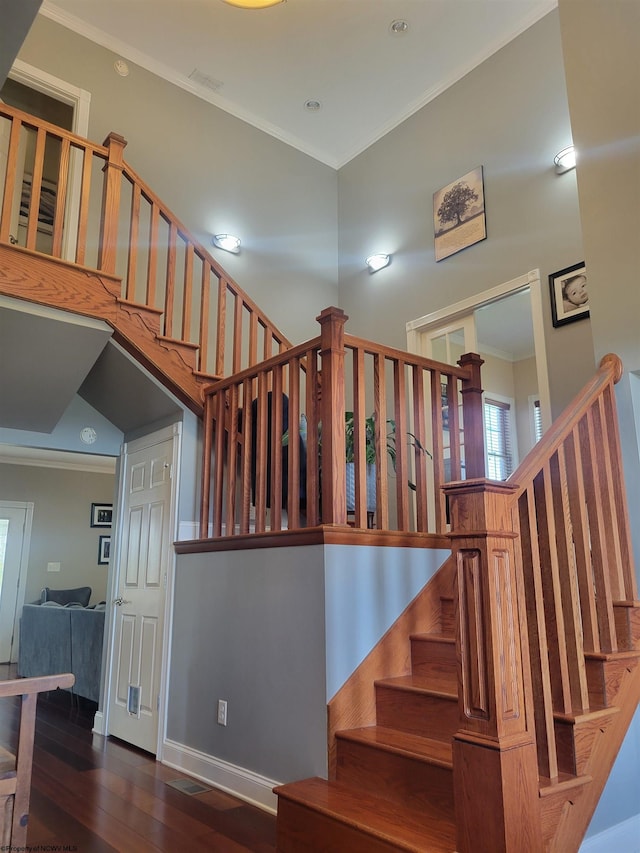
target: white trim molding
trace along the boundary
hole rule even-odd
[[[162,763],[233,795],[249,803],[273,814],[277,813],[277,798],[272,789],[281,784],[254,772],[234,765],[169,739],[164,740],[162,755]]]

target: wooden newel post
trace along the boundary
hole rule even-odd
[[[123,167],[123,151],[127,144],[126,140],[121,136],[113,132],[108,135],[103,144],[108,150],[108,158],[103,169],[104,177],[98,259],[98,269],[109,274],[115,273],[116,267],[117,242],[121,187]]]
[[[463,412],[465,459],[465,470],[467,479],[479,478],[485,476],[483,408],[481,376],[481,366],[485,361],[476,353],[467,353],[462,356],[458,362],[460,366],[469,370],[469,378],[463,380],[461,389]]]
[[[322,524],[346,525],[346,460],[345,437],[344,344],[344,327],[348,318],[340,308],[328,307],[316,318],[321,327],[321,341],[320,346],[322,370],[322,392],[320,404],[321,438],[321,458]]]
[[[512,495],[516,485],[478,479],[451,484],[443,488],[450,501],[452,551],[456,565],[457,625],[456,641],[458,659],[460,728],[453,740],[453,777],[459,853],[535,853],[542,850],[536,747],[532,729],[533,711],[530,697],[526,695],[523,659],[528,651],[522,648],[521,622],[525,619],[524,603],[518,578],[514,543],[517,536],[511,521]]]

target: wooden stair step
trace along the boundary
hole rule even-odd
[[[631,673],[640,659],[640,650],[634,650],[611,653],[585,653],[585,662],[589,699],[592,706],[614,707],[626,673]]]
[[[444,814],[453,819],[454,812],[451,744],[380,726],[370,726],[336,733],[337,762],[336,773],[338,781],[370,792],[426,813],[431,812],[435,819]]]
[[[615,624],[619,648],[626,650],[640,649],[640,601],[632,601],[618,601],[613,604]]]
[[[596,738],[605,732],[614,716],[619,712],[619,708],[614,707],[608,708],[597,708],[587,711],[577,712],[570,714],[554,713],[554,722],[556,735],[558,762],[558,766],[561,771],[572,775],[581,776],[588,772],[590,760]]]
[[[412,851],[416,853],[452,853],[455,849],[455,828],[452,821],[443,817],[436,821],[430,816],[423,816],[420,812],[337,782],[331,782],[315,777],[303,781],[290,783],[273,789],[279,797],[277,850],[281,853],[344,851],[350,853],[390,853],[394,851]]]
[[[563,815],[574,806],[592,780],[591,775],[584,775],[578,776],[562,773],[555,779],[550,779],[546,777],[540,777],[539,782],[540,808],[543,841],[546,849],[552,847],[551,843]]]
[[[455,599],[451,596],[440,596],[440,623],[442,633],[454,636],[456,627],[455,612]]]
[[[456,693],[444,690],[433,690],[428,679],[421,676],[410,675],[393,678],[383,679],[375,682],[377,725],[413,733],[426,737],[450,742],[459,725],[458,698]]]
[[[442,634],[418,634],[411,636],[411,657],[413,674],[428,678],[433,689],[449,692],[457,692],[457,674],[456,645],[453,637]]]

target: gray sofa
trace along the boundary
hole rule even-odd
[[[71,672],[76,676],[72,692],[95,702],[99,702],[105,611],[103,607],[90,608],[79,606],[65,606],[50,601],[40,604],[27,604],[23,607],[20,625],[20,637],[18,661],[18,673],[21,678]]]

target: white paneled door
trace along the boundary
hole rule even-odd
[[[173,438],[127,454],[125,458],[122,522],[120,540],[118,582],[114,602],[114,640],[109,703],[109,733],[150,752],[156,753],[158,736],[159,698],[162,661],[164,614],[167,575],[173,540],[171,516],[171,481],[173,454]]]
[[[30,537],[34,503],[27,503],[0,501],[0,663],[17,662],[19,619],[24,601]]]

